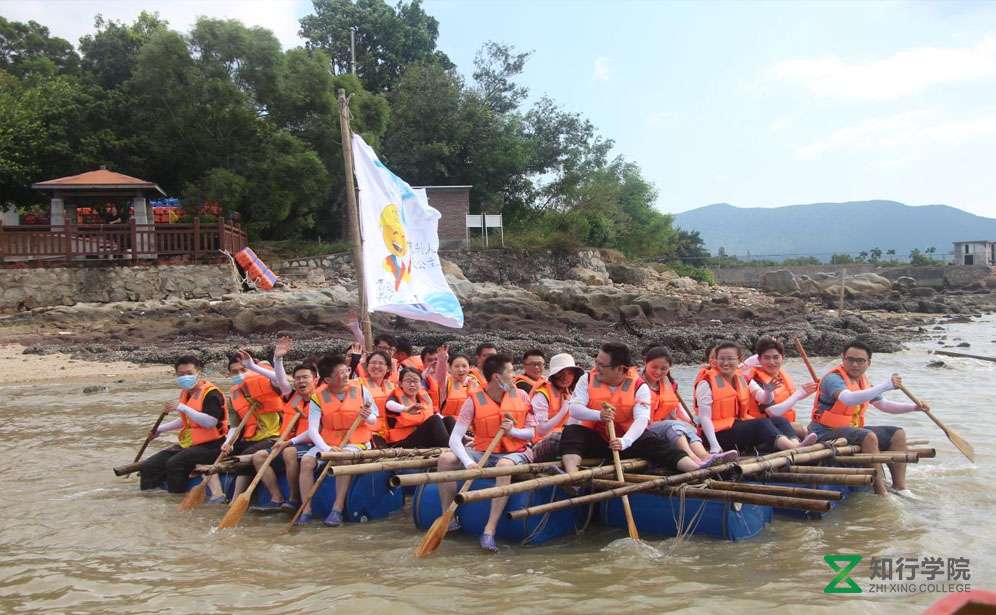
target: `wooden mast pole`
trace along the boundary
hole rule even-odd
[[[346,182],[347,211],[349,222],[352,245],[352,253],[357,281],[358,305],[358,315],[364,338],[365,351],[371,351],[373,342],[370,316],[367,304],[364,267],[357,198],[356,193],[351,141],[352,135],[350,124],[349,99],[346,95],[344,89],[339,88],[337,96],[338,100],[343,157]]]

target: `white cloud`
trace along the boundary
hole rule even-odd
[[[237,19],[249,26],[260,26],[271,30],[285,49],[303,44],[297,35],[299,18],[312,10],[309,0],[212,0],[208,2],[193,0],[124,1],[118,0],[79,0],[59,2],[22,0],[3,4],[3,16],[9,20],[18,21],[34,20],[48,27],[53,35],[65,38],[76,46],[81,35],[93,32],[94,17],[99,13],[106,18],[131,23],[141,11],[157,12],[170,23],[171,28],[187,33],[199,17]]]
[[[593,78],[599,81],[608,81],[610,77],[610,59],[606,57],[600,56],[595,58],[593,65]]]
[[[874,151],[890,164],[894,165],[917,159],[931,147],[958,145],[974,140],[996,136],[996,110],[988,111],[972,117],[950,118],[932,111],[918,110],[887,117],[869,119],[853,126],[838,129],[825,138],[806,145],[797,150],[798,157],[809,160],[818,158],[825,154],[840,151]]]
[[[919,47],[900,51],[886,58],[862,62],[848,62],[836,56],[785,60],[774,65],[770,72],[777,79],[798,82],[817,96],[856,100],[888,100],[910,95],[939,84],[979,80],[996,76],[996,36],[989,35],[973,47],[953,48]]]

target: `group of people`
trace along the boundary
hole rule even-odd
[[[179,430],[178,444],[153,455],[141,467],[141,487],[148,490],[165,484],[170,492],[183,493],[196,464],[211,464],[221,454],[247,456],[253,464],[236,479],[235,492],[240,493],[272,452],[275,458],[259,479],[269,492],[271,502],[253,507],[258,511],[296,511],[313,485],[323,452],[390,447],[422,448],[447,447],[437,463],[440,471],[479,467],[488,447],[496,441],[486,466],[505,466],[561,459],[563,472],[576,471],[584,459],[607,459],[617,450],[622,458],[642,458],[667,471],[686,472],[760,453],[791,449],[843,437],[866,453],[906,450],[906,437],[902,428],[864,425],[868,405],[893,415],[927,408],[883,399],[882,394],[902,385],[898,374],[872,387],[866,378],[873,351],[861,341],[849,342],[842,352],[841,363],[816,383],[796,384],[784,369],[784,344],[771,337],[761,337],[748,358],[736,342],[722,341],[712,347],[694,381],[693,413],[686,408],[672,375],[672,355],[662,345],[647,348],[638,362],[624,343],[604,342],[588,372],[577,366],[571,354],[547,355],[540,349],[524,352],[518,373],[513,358],[488,342],[477,347],[473,357],[449,352],[448,346],[426,347],[417,355],[407,341],[379,334],[370,353],[355,343],[347,353],[303,361],[287,373],[282,362],[292,347],[289,337],[278,338],[271,363],[258,362],[244,349],[228,359],[228,373],[232,383],[227,396],[205,377],[201,361],[192,355],[179,358],[174,365],[180,396],[164,408],[179,417],[160,425],[150,436]],[[483,549],[496,552],[495,532],[508,498],[495,498],[480,543]],[[350,476],[336,476],[335,500],[324,525],[341,526]],[[893,492],[913,498],[905,483],[905,463],[890,464]],[[795,405],[813,395],[811,422],[798,422]],[[455,483],[440,483],[439,494],[444,511],[454,499]],[[219,481],[213,476],[209,504],[226,501]],[[883,477],[876,477],[874,488],[879,495],[887,493]],[[311,523],[313,514],[305,508],[297,523]],[[289,493],[281,492],[277,476],[285,474]],[[507,476],[495,479],[500,486],[512,480]],[[459,529],[458,519],[448,529]]]

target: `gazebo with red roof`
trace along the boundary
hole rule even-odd
[[[155,183],[108,170],[104,165],[98,170],[40,182],[32,184],[32,188],[51,195],[50,210],[50,226],[60,227],[65,225],[67,206],[73,214],[67,218],[74,221],[76,207],[112,201],[128,201],[134,212],[135,223],[142,225],[148,224],[153,220],[152,211],[146,197],[157,194],[165,196],[165,192]]]

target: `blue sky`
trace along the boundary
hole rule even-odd
[[[660,210],[677,212],[721,201],[748,207],[883,198],[914,204],[944,203],[996,218],[996,2],[629,2],[429,0],[423,6],[440,21],[439,45],[468,77],[475,52],[487,39],[534,51],[521,80],[534,99],[544,94],[591,119],[603,135],[615,141],[615,153],[638,163],[658,189]],[[273,29],[286,47],[298,44],[296,19],[310,11],[310,1],[63,1],[41,2],[0,0],[0,14],[10,19],[36,19],[72,42],[91,28],[94,13],[130,21],[142,9],[159,11],[176,28],[186,30],[198,15],[232,17]]]

